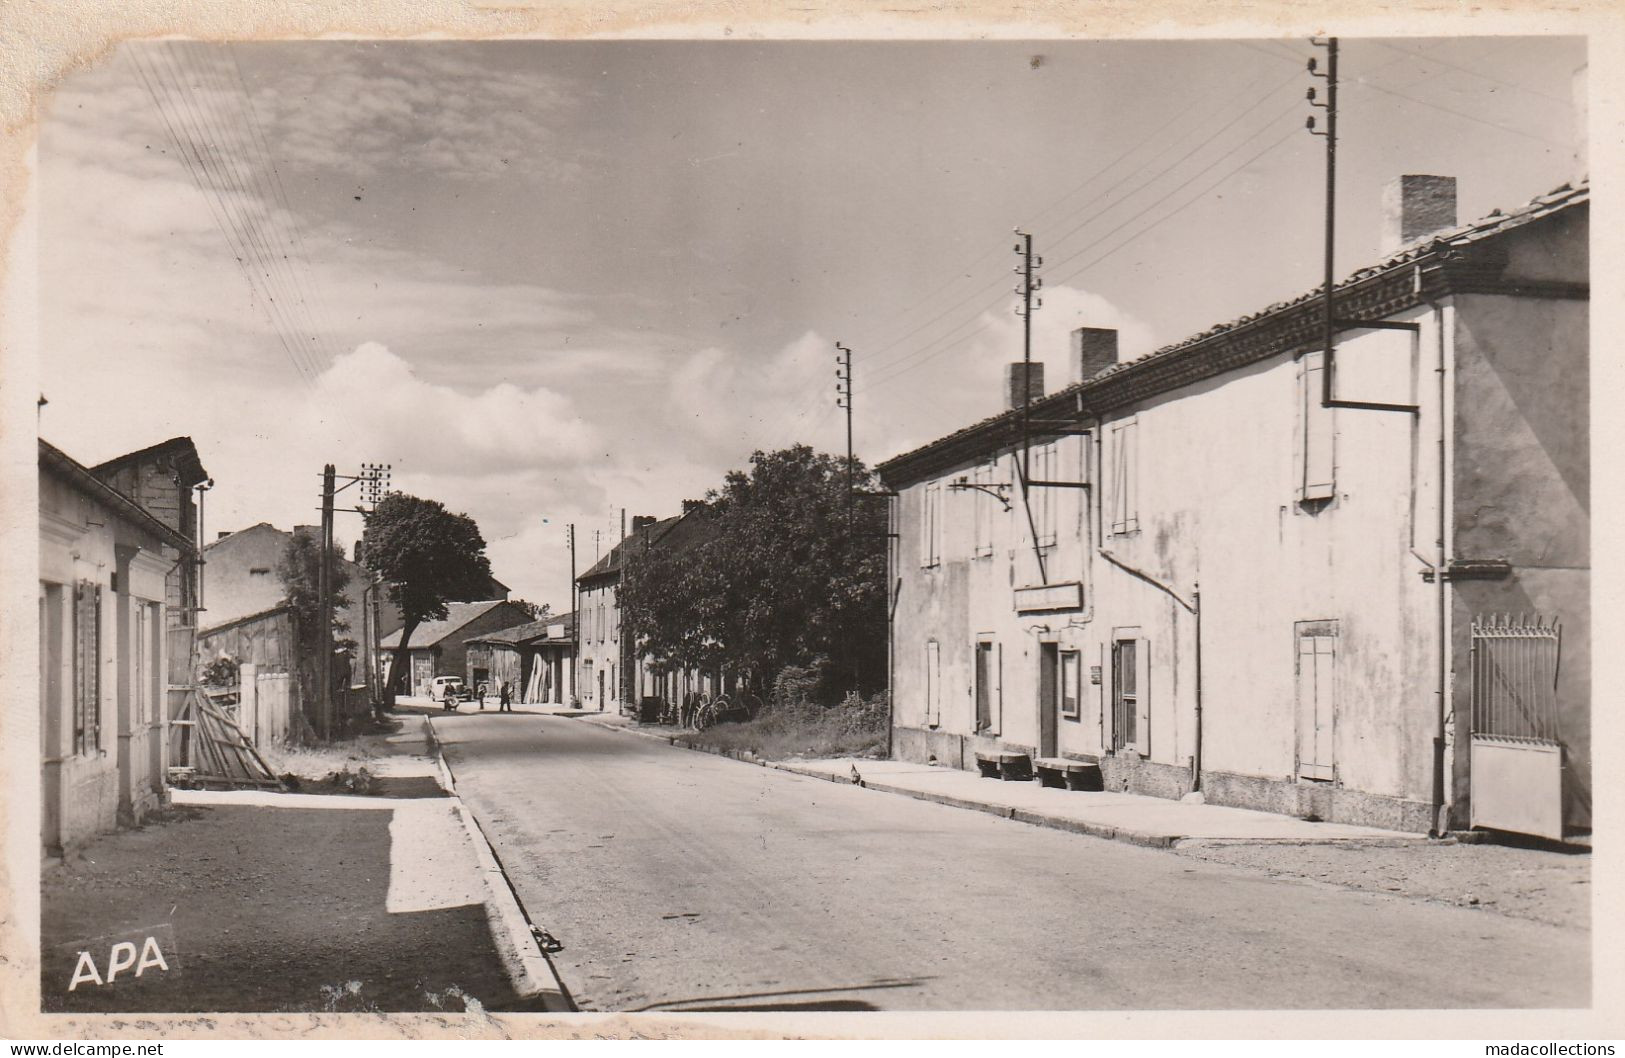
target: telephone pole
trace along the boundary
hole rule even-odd
[[[1016,233],[1021,241],[1015,244],[1014,252],[1021,256],[1023,262],[1014,269],[1023,277],[1014,292],[1022,299],[1021,306],[1014,311],[1023,318],[1023,365],[1021,414],[1020,418],[1022,441],[1020,465],[1023,482],[1030,480],[1030,425],[1029,418],[1032,388],[1030,379],[1032,362],[1031,355],[1032,340],[1031,315],[1035,308],[1042,308],[1042,298],[1035,298],[1035,292],[1042,287],[1042,278],[1035,278],[1035,269],[1042,266],[1042,260],[1033,254],[1032,235],[1017,228]]]
[[[837,361],[837,406],[845,409],[846,427],[846,510],[847,532],[849,539],[853,530],[853,501],[855,484],[854,480],[852,350],[838,341],[834,344],[838,352]]]
[[[1324,43],[1327,53],[1327,68],[1325,73],[1319,73],[1317,59],[1311,56],[1307,65],[1310,75],[1325,79],[1326,102],[1317,103],[1315,87],[1307,90],[1309,104],[1324,109],[1326,117],[1326,128],[1324,132],[1317,131],[1315,116],[1309,115],[1305,125],[1312,134],[1323,136],[1326,142],[1325,165],[1323,328],[1322,403],[1328,405],[1333,401],[1335,320],[1333,297],[1335,277],[1334,264],[1338,65],[1338,39],[1330,36]]]
[[[570,669],[570,699],[564,703],[573,706],[578,687],[580,634],[581,621],[579,611],[579,603],[576,574],[576,528],[574,523],[569,523],[567,531],[568,542],[570,553],[570,591],[572,616],[571,621],[572,647]]]
[[[331,549],[333,538],[335,482],[335,468],[333,464],[326,464],[323,471],[320,552],[318,580],[318,671],[319,687],[317,696],[319,736],[326,740],[333,736],[334,706],[332,695],[333,645]]]

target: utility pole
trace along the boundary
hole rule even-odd
[[[1023,483],[1031,479],[1029,458],[1030,438],[1031,368],[1032,364],[1031,353],[1032,340],[1031,315],[1034,309],[1042,306],[1042,298],[1035,298],[1035,292],[1042,287],[1042,280],[1034,275],[1035,268],[1041,267],[1043,261],[1032,253],[1032,235],[1017,228],[1016,233],[1021,239],[1014,247],[1014,252],[1021,256],[1023,262],[1014,269],[1023,279],[1014,291],[1023,301],[1015,311],[1023,318],[1023,366],[1021,417],[1020,416],[1022,441],[1020,464]]]
[[[838,341],[834,344],[838,352],[837,361],[837,406],[845,409],[846,427],[846,510],[847,532],[849,539],[853,530],[854,466],[853,437],[853,399],[852,350]]]
[[[1335,323],[1333,295],[1335,278],[1334,261],[1338,66],[1338,39],[1330,36],[1323,45],[1327,50],[1327,68],[1324,74],[1319,73],[1317,59],[1311,56],[1307,65],[1310,74],[1326,81],[1326,100],[1324,104],[1316,102],[1316,90],[1311,86],[1306,93],[1310,105],[1324,108],[1326,115],[1326,128],[1324,132],[1317,131],[1315,117],[1309,116],[1305,124],[1311,134],[1323,136],[1326,142],[1325,167],[1323,327],[1322,402],[1329,406],[1333,399],[1333,370]]]
[[[576,574],[576,528],[574,523],[570,523],[567,530],[570,555],[571,622],[572,644],[570,675],[570,700],[563,703],[572,705],[578,689],[580,634],[581,621],[579,611],[579,601]]]
[[[318,678],[320,682],[317,699],[318,707],[318,733],[324,740],[331,739],[333,732],[332,665],[333,661],[332,638],[332,579],[330,560],[333,535],[335,481],[335,468],[333,464],[326,464],[323,471],[320,553],[318,581]]]

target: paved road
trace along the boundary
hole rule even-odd
[[[563,718],[488,714],[434,718],[460,791],[491,837],[530,915],[565,945],[555,962],[581,1008],[591,1010],[750,1010],[1240,1008],[1586,1006],[1590,1001],[1588,934],[1581,931],[1246,872],[1150,849],[1039,828],[979,813],[760,768]]]

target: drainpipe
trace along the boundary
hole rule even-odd
[[[894,757],[895,690],[895,607],[900,596],[901,578],[896,573],[898,541],[896,537],[898,522],[897,506],[901,500],[899,496],[888,497],[887,576],[887,653],[887,740],[886,755],[888,760]]]
[[[1196,793],[1202,789],[1201,775],[1203,735],[1202,646],[1201,592],[1198,581],[1193,590],[1195,637],[1195,699],[1194,708],[1195,734],[1191,770],[1191,790]]]
[[[1438,676],[1436,722],[1433,750],[1433,825],[1436,836],[1447,832],[1446,720],[1450,706],[1449,689],[1450,647],[1448,623],[1447,573],[1448,569],[1448,424],[1446,420],[1448,385],[1446,358],[1446,310],[1438,301],[1429,301],[1436,327],[1438,432],[1437,441],[1437,529],[1434,580],[1436,592],[1438,651]]]

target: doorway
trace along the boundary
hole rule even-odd
[[[1058,754],[1057,737],[1057,722],[1059,707],[1059,644],[1052,642],[1040,644],[1039,716],[1040,721],[1039,756],[1043,758],[1053,758]]]

